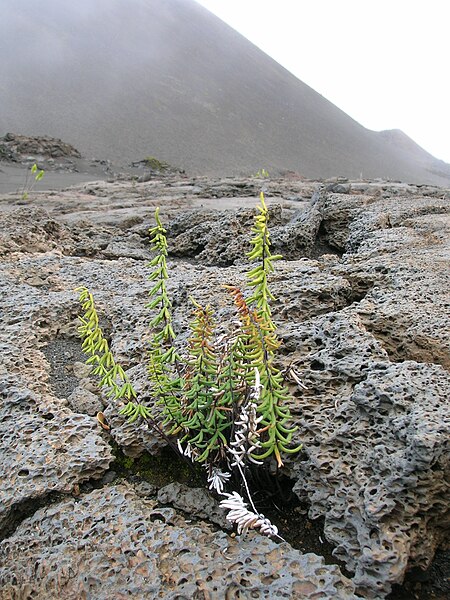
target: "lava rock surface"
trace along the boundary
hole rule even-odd
[[[1,530],[0,577],[2,598],[119,597],[124,592],[168,598],[187,597],[383,598],[414,569],[427,569],[448,538],[449,449],[450,427],[446,406],[449,389],[449,190],[384,182],[323,182],[280,180],[190,178],[170,175],[145,182],[91,182],[60,192],[34,192],[25,208],[15,193],[0,197],[1,392],[0,455]],[[220,327],[234,317],[233,308],[223,283],[245,286],[248,229],[261,185],[269,202],[273,247],[284,254],[270,283],[276,300],[272,308],[282,342],[278,366],[297,371],[306,389],[290,382],[293,396],[290,407],[304,451],[286,463],[297,496],[309,506],[309,516],[324,518],[324,535],[351,576],[351,580],[317,556],[303,555],[285,543],[281,545],[253,533],[243,541],[218,530],[213,507],[197,513],[188,506],[201,502],[196,494],[174,486],[144,495],[142,481],[118,479],[113,473],[112,440],[129,460],[160,452],[163,444],[148,427],[133,427],[118,415],[118,406],[99,392],[81,367],[77,351],[77,286],[84,285],[93,291],[112,350],[144,398],[149,394],[144,368],[148,337],[148,231],[157,205],[169,231],[169,287],[180,344],[186,339],[190,297],[213,304]],[[102,429],[94,414],[101,407],[110,430]]]

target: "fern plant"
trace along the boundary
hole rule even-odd
[[[164,427],[171,425],[167,432],[171,435],[176,434],[179,430],[179,425],[182,421],[179,395],[182,385],[182,380],[179,375],[181,368],[181,359],[174,345],[175,335],[172,324],[172,304],[167,291],[168,270],[167,265],[168,248],[165,229],[159,217],[159,207],[155,212],[156,225],[150,231],[151,248],[155,255],[148,265],[152,271],[148,279],[154,284],[149,293],[149,301],[146,307],[151,310],[156,311],[149,324],[153,332],[148,355],[148,373],[153,392],[157,400],[157,405],[162,406],[163,422]]]
[[[41,169],[40,170],[35,162],[28,172],[27,170],[26,178],[22,190],[21,199],[26,201],[29,197],[29,195],[33,190],[36,184],[44,177],[45,171]],[[30,183],[30,176],[33,179]]]
[[[274,270],[273,262],[282,258],[281,255],[272,255],[270,249],[270,235],[268,227],[268,211],[262,191],[260,198],[259,214],[255,218],[255,223],[252,229],[254,235],[251,240],[252,248],[248,255],[249,259],[256,261],[257,265],[248,272],[248,283],[253,292],[247,301],[235,294],[235,302],[238,306],[248,349],[251,365],[259,371],[262,389],[258,411],[262,416],[262,425],[265,432],[265,438],[261,443],[262,452],[258,452],[257,459],[262,460],[273,454],[277,461],[278,466],[282,466],[282,453],[295,453],[300,449],[290,447],[295,429],[286,425],[291,418],[290,412],[286,404],[291,396],[283,382],[283,376],[274,364],[275,352],[281,345],[276,336],[276,327],[272,320],[270,301],[274,299],[268,285],[268,277]],[[253,311],[248,307],[254,307]]]
[[[85,354],[89,355],[86,363],[92,366],[92,374],[97,375],[100,379],[100,385],[106,389],[109,396],[113,395],[116,399],[123,398],[131,399],[136,397],[136,392],[133,387],[123,369],[115,360],[111,352],[107,341],[99,324],[99,319],[93,296],[86,287],[80,287],[76,289],[79,293],[79,298],[84,314],[79,317],[80,325],[78,329],[79,335],[83,338],[82,349]]]
[[[136,393],[125,372],[115,361],[101,330],[92,294],[84,287],[79,289],[83,314],[79,331],[83,341],[83,350],[89,355],[88,362],[109,395],[126,404],[119,411],[131,420],[146,419],[165,437],[176,439],[178,451],[186,458],[206,465],[210,489],[229,498],[222,505],[230,510],[230,520],[240,513],[242,519],[236,522],[243,531],[253,525],[276,536],[276,529],[257,512],[251,498],[245,473],[251,464],[261,465],[266,459],[274,458],[278,467],[283,467],[283,455],[298,452],[300,448],[291,446],[295,428],[290,427],[289,394],[280,371],[275,365],[276,351],[280,346],[272,316],[270,303],[274,299],[267,283],[280,256],[270,254],[269,214],[262,192],[252,231],[251,248],[247,256],[254,264],[247,275],[249,292],[246,296],[238,287],[225,286],[233,300],[240,328],[219,336],[216,332],[213,310],[192,300],[193,312],[187,349],[183,354],[178,350],[173,326],[172,305],[167,288],[168,276],[168,247],[166,233],[157,209],[155,213],[155,226],[149,231],[154,258],[149,262],[151,287],[147,308],[153,313],[149,323],[152,333],[148,353],[148,375],[154,401],[152,408],[139,403]],[[223,490],[231,476],[229,470],[236,470],[244,483],[248,498],[253,510],[243,517],[245,502],[237,493],[226,494]]]

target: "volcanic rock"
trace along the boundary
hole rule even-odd
[[[65,143],[61,140],[47,136],[32,137],[10,133],[8,133],[2,138],[0,138],[0,157],[4,159],[16,162],[33,159],[71,157],[81,158],[80,153],[72,145]]]
[[[52,506],[39,510],[30,518],[25,520],[13,535],[1,544],[0,583],[4,597],[15,599],[31,596],[41,598],[64,595],[69,598],[88,596],[106,600],[125,595],[167,599],[205,597],[218,598],[245,596],[291,598],[357,600],[352,583],[340,574],[338,567],[325,565],[322,559],[312,554],[303,555],[286,544],[281,545],[253,533],[244,540],[232,539],[223,532],[215,532],[201,520],[192,526],[173,510],[159,508],[155,501],[141,499],[128,484],[121,484],[95,491],[78,500],[70,498]]]
[[[124,590],[162,597],[203,593],[284,594],[288,597],[360,597],[382,599],[414,569],[427,569],[448,535],[449,425],[446,409],[449,387],[450,348],[448,344],[449,270],[449,190],[382,181],[317,182],[289,179],[216,180],[170,176],[143,183],[95,182],[53,194],[37,193],[24,208],[14,194],[0,198],[0,292],[3,298],[0,329],[4,458],[0,465],[4,494],[1,581],[10,597],[87,594],[109,598]],[[246,287],[248,228],[260,186],[265,188],[274,248],[284,251],[288,260],[278,260],[270,284],[276,299],[272,309],[283,342],[278,359],[288,378],[293,369],[306,388],[292,381],[290,407],[296,426],[295,441],[303,444],[302,454],[291,457],[286,466],[298,497],[309,506],[309,516],[324,518],[324,534],[352,577],[351,583],[320,558],[301,554],[285,543],[280,545],[254,534],[240,542],[210,528],[207,514],[190,515],[196,523],[188,523],[178,511],[189,512],[192,500],[178,503],[175,482],[157,497],[145,498],[138,481],[120,482],[108,471],[112,458],[107,442],[115,441],[129,458],[159,452],[163,444],[145,423],[135,427],[118,414],[122,405],[98,393],[111,431],[104,431],[92,417],[71,410],[71,400],[85,389],[95,393],[77,364],[77,285],[87,286],[94,294],[104,330],[116,359],[124,366],[142,398],[152,401],[144,366],[148,345],[148,232],[156,205],[169,232],[169,293],[173,299],[174,323],[181,348],[186,339],[191,297],[214,306],[220,329],[235,316],[224,282]],[[40,565],[32,578],[29,565]]]

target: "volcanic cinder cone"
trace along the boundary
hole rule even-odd
[[[450,166],[433,158],[420,148],[414,151],[397,136],[384,136],[366,129],[291,74],[243,37],[192,0],[79,0],[72,2],[57,0],[2,0],[0,23],[0,136],[9,131],[31,135],[49,135],[61,138],[77,147],[83,154],[125,163],[151,155],[194,173],[231,175],[254,173],[263,167],[270,172],[293,170],[307,177],[378,177],[444,185],[450,184]]]

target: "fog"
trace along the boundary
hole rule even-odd
[[[88,157],[107,158],[123,163],[152,155],[193,172],[230,174],[255,172],[262,167],[270,169],[291,169],[310,176],[350,175],[381,176],[420,180],[433,179],[433,175],[418,172],[407,156],[398,155],[372,132],[366,130],[192,0],[79,0],[75,3],[56,0],[0,0],[1,11],[0,28],[0,136],[9,131],[31,135],[52,135],[72,144]]]

